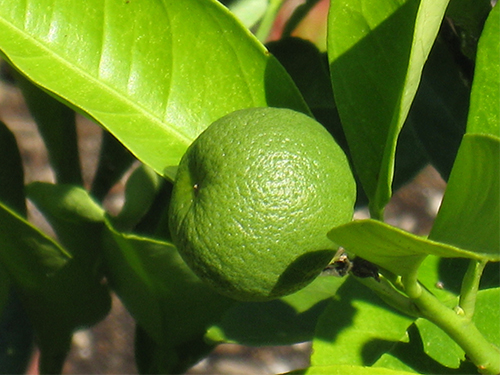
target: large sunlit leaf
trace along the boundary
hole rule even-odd
[[[89,115],[110,131],[142,161],[161,174],[173,179],[178,162],[190,143],[214,120],[236,109],[258,106],[270,106],[287,107],[304,112],[308,111],[298,91],[282,67],[227,9],[215,0],[190,0],[100,1],[66,2],[54,0],[30,0],[23,2],[15,0],[0,0],[0,51],[10,63],[36,83]]]
[[[493,8],[487,20],[480,38],[478,46],[471,98],[471,102],[467,127],[467,133],[479,133],[500,136],[500,107],[498,104],[500,101],[500,60],[498,57],[500,54],[500,8],[498,5]]]
[[[476,134],[468,134],[464,136],[455,162],[442,203],[429,237],[431,239],[481,253],[490,255],[492,259],[500,259],[500,238],[499,234],[500,218],[500,138],[492,136]]]
[[[370,219],[356,221],[337,227],[331,230],[328,235],[334,242],[351,252],[398,275],[413,275],[427,255],[435,255],[443,257],[461,257],[479,259],[500,260],[500,254],[487,251],[476,251],[460,248],[426,239],[409,233],[379,221]]]
[[[329,16],[328,49],[330,68],[335,97],[355,166],[369,200],[372,214],[380,217],[384,207],[391,195],[391,186],[397,137],[407,115],[418,86],[423,66],[434,41],[445,12],[448,0],[394,0],[375,1],[343,0],[331,2]]]

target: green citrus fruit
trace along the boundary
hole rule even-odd
[[[276,298],[296,291],[311,282],[331,260],[337,247],[326,237],[329,230],[352,219],[355,196],[355,184],[345,155],[329,133],[317,122],[306,115],[286,109],[268,108],[252,108],[234,112],[214,122],[190,146],[179,165],[170,208],[170,225],[173,239],[182,257],[195,273],[221,293],[239,300],[258,301]]]

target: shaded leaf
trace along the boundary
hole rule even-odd
[[[427,153],[433,166],[437,169],[443,178],[447,181],[453,165],[462,138],[465,132],[469,105],[470,88],[463,78],[459,67],[449,49],[442,38],[438,38],[432,49],[423,71],[422,79],[408,118]],[[409,148],[407,152],[412,152],[414,148]]]
[[[159,176],[150,168],[143,164],[133,171],[127,182],[125,189],[125,202],[119,214],[113,219],[113,223],[116,228],[125,231],[130,231],[142,218],[149,210],[164,180]]]
[[[51,166],[54,171],[57,183],[68,183],[82,185],[83,182],[81,172],[77,139],[75,117],[74,111],[52,97],[32,83],[20,74],[16,72],[16,78],[17,84],[20,88],[31,114],[35,120],[36,124],[46,146]]]
[[[37,287],[40,281],[52,276],[66,264],[71,256],[58,244],[7,207],[0,203],[0,221],[2,224],[0,227],[0,259],[10,275],[19,287],[29,289]]]
[[[54,362],[63,361],[66,353],[62,348],[55,352],[53,342],[61,336],[70,340],[73,331],[80,327],[93,325],[106,316],[111,306],[111,300],[107,285],[103,282],[101,236],[104,218],[104,210],[94,202],[83,188],[71,185],[34,182],[27,187],[28,196],[47,219],[54,229],[60,240],[72,254],[72,260],[45,285],[42,293],[30,295],[29,300],[30,305],[36,315],[33,319],[42,339],[42,357],[54,356]]]
[[[462,51],[469,59],[474,60],[476,56],[477,44],[481,34],[485,22],[492,7],[492,2],[489,0],[452,0],[447,10],[446,14],[453,22],[453,26],[460,39],[460,46]]]
[[[130,234],[124,234],[116,231],[109,224],[104,235],[107,275],[111,285],[139,324],[152,339],[164,349],[175,347],[199,337],[204,334],[207,327],[219,318],[222,313],[235,302],[214,292],[194,275],[181,258],[172,244]]]
[[[19,2],[15,0],[0,0],[0,33],[4,36],[0,42],[0,49],[8,61],[37,84],[84,112],[104,126],[141,160],[159,173],[173,179],[178,162],[190,143],[213,121],[232,111],[246,107],[265,106],[289,107],[307,113],[308,110],[293,83],[281,66],[226,8],[214,0],[121,1],[105,3],[99,0],[67,3],[50,0]]]
[[[328,304],[329,300],[344,281],[340,278],[324,276],[318,278],[309,285],[298,292],[274,301],[260,303],[238,303],[227,310],[219,321],[208,330],[205,337],[208,342],[225,343],[235,343],[254,346],[269,345],[287,345],[312,340],[317,320],[324,309]]]
[[[0,201],[23,216],[26,216],[26,206],[24,188],[24,175],[22,162],[16,140],[12,132],[8,129],[4,123],[0,121]]]
[[[332,2],[329,14],[328,47],[330,70],[336,101],[349,145],[354,164],[370,202],[370,210],[375,217],[380,217],[384,207],[390,198],[396,143],[399,132],[405,120],[417,89],[422,69],[438,31],[448,2],[431,0],[415,1],[387,1],[369,2],[349,0]]]
[[[113,135],[105,131],[102,134],[102,139],[99,157],[99,162],[90,191],[93,196],[100,201],[102,201],[111,188],[116,184],[136,159],[134,157]]]
[[[496,137],[476,134],[472,135],[468,134],[464,137],[455,162],[442,203],[429,237],[431,239],[456,246],[485,255],[488,259],[495,260],[500,259],[500,237],[498,233],[500,226],[500,175],[500,139]]]

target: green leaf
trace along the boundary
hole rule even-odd
[[[379,221],[369,219],[351,222],[333,229],[328,234],[330,239],[347,250],[375,264],[388,270],[397,275],[406,276],[414,274],[427,255],[431,254],[443,257],[463,257],[468,258],[498,260],[500,255],[487,252],[476,252],[429,240],[409,233]]]
[[[389,352],[385,354],[377,361],[376,365],[395,369],[412,370],[420,373],[453,374],[476,373],[475,366],[466,360],[462,349],[442,331],[431,323],[423,319],[417,319],[416,326],[409,328],[410,343],[400,342]],[[492,344],[500,346],[500,288],[480,290],[477,295],[476,310],[474,321],[477,327]]]
[[[59,366],[61,366],[69,346],[73,331],[81,327],[93,325],[105,317],[112,305],[107,285],[103,282],[101,236],[104,218],[104,210],[94,202],[83,188],[71,185],[42,183],[37,182],[27,186],[28,196],[49,221],[61,241],[71,253],[72,259],[48,280],[39,280],[38,289],[31,291],[26,297],[28,308],[36,329],[42,351],[42,365],[47,367],[43,371],[52,371]]]
[[[23,216],[26,216],[26,206],[24,188],[24,175],[22,162],[16,140],[12,132],[8,129],[4,123],[0,121],[0,201]]]
[[[7,271],[3,265],[4,264],[0,263],[0,317],[4,318],[3,317],[3,315],[4,309],[9,297],[9,293],[11,289],[10,286],[10,280]]]
[[[491,0],[452,0],[446,12],[446,16],[451,19],[453,29],[459,39],[460,48],[463,54],[473,61],[476,57],[477,46],[484,24],[492,8],[492,4]]]
[[[57,373],[61,371],[63,362],[71,342],[71,334],[73,330],[84,325],[95,323],[96,319],[96,303],[93,294],[89,294],[81,282],[81,270],[77,264],[62,247],[39,231],[4,205],[0,204],[0,249],[0,259],[8,273],[17,291],[34,327],[41,354],[40,371],[46,373]]]
[[[374,2],[353,0],[333,1],[329,13],[328,50],[331,74],[335,97],[355,166],[370,202],[370,210],[375,218],[381,218],[383,209],[391,195],[391,186],[397,137],[407,115],[418,86],[422,69],[440,26],[448,1],[423,0],[393,1],[386,0]]]
[[[364,366],[373,364],[380,356],[405,336],[406,329],[412,323],[413,319],[402,315],[390,308],[383,302],[369,289],[356,282],[353,278],[349,278],[342,286],[336,296],[324,311],[319,319],[313,344],[313,352],[310,363],[314,366],[325,366],[334,364],[341,365],[355,365]]]
[[[259,346],[264,345],[287,345],[312,340],[317,320],[332,296],[333,296],[345,279],[323,276],[317,278],[314,282],[298,292],[278,300],[261,303],[239,303],[228,309],[219,321],[208,330],[205,337],[208,342],[225,343],[237,343],[243,345]]]
[[[77,139],[75,117],[74,111],[58,101],[36,86],[20,74],[16,72],[16,81],[22,92],[31,114],[35,120],[48,152],[50,163],[54,171],[57,182],[62,183],[68,183],[82,185],[83,183],[81,172]]]
[[[268,0],[236,0],[231,2],[228,7],[234,15],[235,14],[242,23],[244,25],[248,28],[252,27],[261,19],[265,12],[267,8],[268,4]]]
[[[408,118],[426,151],[432,164],[446,181],[448,180],[461,140],[465,132],[469,107],[470,87],[463,78],[463,74],[443,37],[438,37],[424,68],[421,82],[409,114]],[[408,152],[414,152],[414,148],[407,148]],[[398,149],[400,146],[400,141],[398,141]]]
[[[498,232],[500,225],[500,178],[499,174],[500,166],[500,139],[492,136],[475,134],[467,134],[463,139],[448,184],[442,203],[429,237],[433,240],[449,244],[482,254],[489,259],[497,261],[500,257],[500,239]]]
[[[34,182],[27,186],[28,197],[37,207],[49,222],[56,233],[60,242],[70,251],[74,258],[78,258],[77,262],[93,263],[97,264],[101,256],[100,243],[100,237],[104,219],[104,209],[96,203],[83,188],[73,185],[59,184],[55,185],[50,183]],[[95,267],[89,265],[89,270]]]
[[[71,256],[58,244],[40,231],[16,213],[1,203],[0,204],[0,243],[0,260],[3,264],[13,279],[20,288],[31,289],[36,289],[40,281],[52,276],[66,264]]]
[[[314,44],[308,41],[298,38],[289,37],[275,42],[270,42],[267,46],[269,50],[279,61],[284,67],[293,79],[298,88],[302,94],[308,106],[313,110],[316,108],[326,108],[335,107],[326,58],[320,52]]]
[[[309,112],[293,83],[282,67],[227,9],[214,0],[173,0],[117,1],[105,3],[99,0],[66,3],[50,0],[22,3],[15,0],[0,0],[0,49],[10,63],[37,84],[89,115],[111,132],[142,161],[160,174],[173,179],[178,162],[190,143],[213,121],[232,111],[246,107],[265,106],[287,107],[305,112]]]
[[[107,230],[104,235],[104,246],[106,258],[107,277],[111,285],[133,316],[151,338],[161,345],[172,346],[191,340],[205,333],[206,328],[220,316],[234,301],[221,296],[213,291],[196,277],[183,261],[172,244],[130,234],[121,233],[113,229],[108,222]]]
[[[374,366],[392,369],[396,371],[404,371],[413,372],[421,374],[470,374],[477,373],[477,370],[471,362],[462,362],[459,368],[456,369],[444,366],[425,352],[424,346],[430,343],[424,343],[415,324],[408,328],[407,334],[409,340],[395,344],[391,350],[381,356]],[[442,331],[440,335],[445,335]],[[447,347],[444,351],[448,350]]]
[[[91,194],[100,201],[102,201],[111,188],[118,182],[123,175],[131,166],[136,159],[134,157],[113,135],[106,131],[102,132],[102,139],[98,165],[91,188]]]
[[[286,374],[295,375],[347,375],[345,374],[354,375],[411,375],[415,372],[396,371],[389,369],[382,368],[368,367],[349,365],[331,365],[327,366],[312,366],[306,369],[293,371]]]
[[[141,219],[148,211],[156,196],[164,180],[159,176],[150,168],[142,164],[133,172],[127,181],[125,189],[125,201],[123,207],[118,215],[113,220],[114,225],[118,230],[130,231]]]
[[[479,41],[471,97],[471,101],[467,129],[467,133],[475,133],[488,134],[496,136],[500,136],[500,107],[498,104],[500,101],[500,60],[498,57],[500,54],[500,6],[495,6],[489,15]]]

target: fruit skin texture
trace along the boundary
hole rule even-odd
[[[198,276],[222,294],[242,301],[265,301],[295,292],[310,283],[333,258],[337,246],[327,238],[328,231],[351,220],[356,192],[355,183],[346,157],[329,133],[318,123],[306,115],[286,109],[270,108],[251,108],[234,112],[214,122],[191,144],[179,165],[170,208],[170,226],[173,239],[183,259]]]

